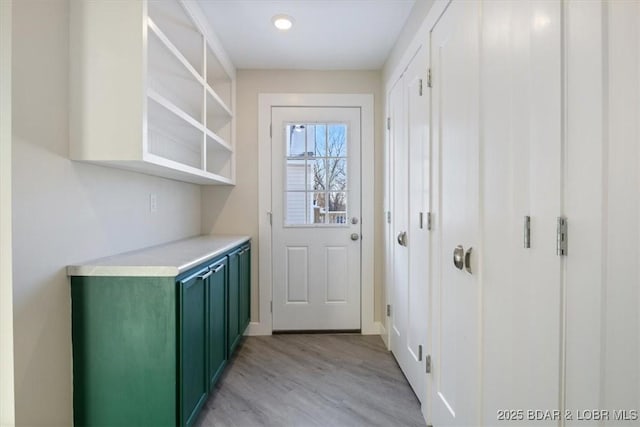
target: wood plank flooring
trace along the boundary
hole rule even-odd
[[[221,426],[301,426],[425,426],[418,401],[392,356],[385,348],[380,336],[345,335],[287,335],[248,337],[239,349],[202,411],[196,423],[196,427]]]

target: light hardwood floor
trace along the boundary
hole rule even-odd
[[[380,336],[344,335],[277,335],[265,337],[248,337],[238,351],[209,399],[196,423],[196,427],[219,426],[251,427],[255,426],[425,426],[419,403],[392,356],[385,348]]]

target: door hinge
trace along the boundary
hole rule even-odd
[[[270,136],[272,139],[272,124],[270,124]]]
[[[432,72],[430,68],[429,67],[427,74],[427,86],[428,88],[432,88]]]
[[[391,118],[389,117],[387,117],[387,123],[386,121],[387,130],[390,130],[391,126]]]
[[[422,345],[419,345],[418,348],[418,361],[422,361]]]
[[[273,303],[274,302],[270,301],[270,312],[273,313]]]
[[[272,219],[273,217],[272,212],[267,212],[267,214],[269,218],[269,223],[272,227]]]
[[[568,230],[567,219],[564,217],[558,217],[557,220],[557,256],[566,256],[568,248]]]
[[[388,304],[387,303],[386,310],[387,317],[390,317],[391,313],[391,306],[392,305]]]
[[[423,81],[421,78],[419,81],[419,96],[423,96]]]
[[[387,223],[391,224],[391,212],[389,211],[386,212]]]
[[[425,372],[427,373],[431,373],[431,355],[427,355],[425,359]]]
[[[423,229],[424,223],[424,214],[425,213],[421,212],[419,214],[419,228],[422,229]]]
[[[426,221],[427,225],[427,230],[431,231],[432,229],[432,214],[431,212],[427,212],[427,217]]]
[[[527,249],[531,247],[531,222],[530,215],[529,217],[528,215],[524,217],[524,238],[523,236],[524,244],[524,248]]]

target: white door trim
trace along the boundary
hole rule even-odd
[[[374,150],[374,99],[372,94],[306,94],[284,93],[278,94],[267,93],[259,95],[258,141],[259,145],[259,214],[258,223],[259,227],[258,242],[259,280],[259,322],[251,322],[248,335],[268,335],[272,333],[272,316],[271,312],[272,290],[272,238],[270,218],[272,194],[271,175],[271,140],[270,131],[272,107],[359,107],[361,111],[361,171],[362,175],[361,196],[362,227],[361,256],[362,269],[361,280],[361,334],[380,334],[380,324],[374,320]]]
[[[0,67],[2,71],[0,75],[0,92],[2,96],[0,103],[0,243],[2,255],[0,262],[0,345],[3,350],[0,354],[0,369],[2,373],[0,381],[0,425],[15,425],[14,361],[13,296],[12,260],[12,127],[12,1],[0,1]]]

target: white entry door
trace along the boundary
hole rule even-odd
[[[361,255],[360,168],[360,108],[296,107],[273,107],[272,113],[272,212],[273,330],[360,330]]]
[[[433,292],[432,417],[433,425],[450,425],[465,426],[480,425],[479,412],[479,394],[480,362],[479,331],[481,327],[479,312],[480,294],[477,261],[478,244],[479,146],[479,86],[478,82],[479,52],[479,16],[480,2],[453,1],[431,32],[431,51],[433,80],[432,97],[434,158],[439,160],[434,191],[437,248],[433,274]],[[454,265],[454,254],[459,258]]]

